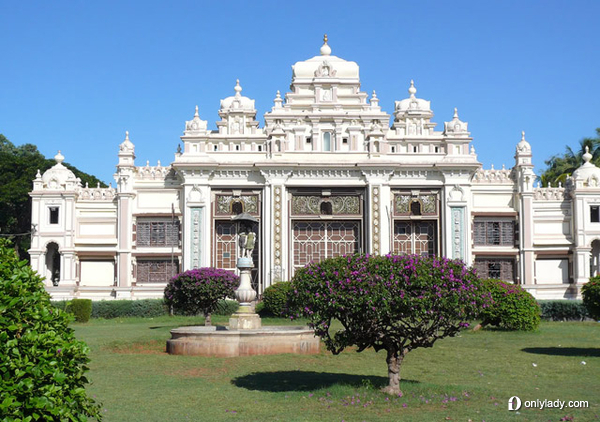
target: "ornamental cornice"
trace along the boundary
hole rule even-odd
[[[369,183],[376,179],[383,182],[387,182],[391,179],[394,174],[394,170],[386,169],[361,169],[361,173],[364,179]]]
[[[361,175],[359,171],[355,170],[345,169],[298,169],[293,171],[293,178],[299,179],[330,178],[338,179],[341,178],[357,178]]]
[[[472,180],[474,184],[475,183],[486,184],[484,183],[493,184],[513,184],[514,182],[512,173],[512,169],[508,169],[504,168],[500,169],[496,169],[492,168],[487,170],[481,169],[477,170],[474,175]]]
[[[265,180],[266,183],[270,184],[276,181],[286,180],[293,174],[292,170],[286,169],[259,169],[261,175]]]
[[[547,201],[562,201],[569,198],[568,192],[565,188],[561,187],[550,187],[542,188],[538,187],[533,189],[533,196],[534,200],[542,201],[546,200]]]

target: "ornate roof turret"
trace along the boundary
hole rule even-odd
[[[51,190],[71,190],[81,185],[80,181],[73,172],[63,165],[64,157],[59,150],[55,157],[56,164],[45,172],[44,173],[41,178],[43,188]]]
[[[407,113],[416,114],[430,114],[433,116],[430,106],[430,101],[425,100],[417,98],[415,94],[416,94],[417,90],[414,84],[414,80],[410,80],[410,86],[408,90],[409,94],[409,98],[399,101],[395,101],[395,114]]]
[[[189,121],[186,121],[185,129],[184,132],[184,136],[202,135],[207,133],[207,121],[201,120],[199,116],[198,107],[197,104],[195,108],[195,113],[193,119]]]
[[[449,122],[444,122],[444,135],[452,135],[454,136],[459,135],[469,135],[468,128],[468,123],[464,122],[459,119],[458,114],[457,108],[454,108],[454,114],[453,119]]]
[[[320,54],[324,56],[328,56],[331,55],[331,49],[329,45],[327,44],[328,40],[327,34],[325,34],[323,39],[324,43],[320,50]]]
[[[297,83],[310,83],[316,78],[328,78],[351,79],[359,82],[359,67],[356,62],[347,61],[331,54],[331,48],[328,44],[327,36],[325,34],[324,43],[320,50],[320,55],[311,58],[305,61],[299,61],[292,66],[293,71],[292,80],[292,87]]]
[[[585,152],[582,157],[584,161],[584,164],[576,170],[573,173],[572,177],[575,181],[576,187],[600,187],[600,169],[595,164],[591,163],[592,155],[589,151],[589,147],[587,145],[585,148]]]
[[[255,111],[255,101],[247,97],[241,95],[242,88],[240,85],[238,78],[236,81],[236,86],[234,87],[235,95],[226,98],[221,100],[221,104],[220,111],[222,112],[242,110],[245,111]]]
[[[526,154],[531,154],[531,148],[530,144],[526,141],[525,137],[525,133],[526,132],[522,131],[522,137],[516,148],[516,153],[517,155]]]
[[[134,144],[130,141],[129,137],[129,133],[130,132],[126,131],[126,136],[124,140],[120,145],[119,147],[120,153],[134,153],[134,148],[135,150]]]

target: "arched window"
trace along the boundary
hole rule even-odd
[[[421,203],[417,200],[413,200],[410,205],[411,214],[417,216],[418,216],[422,215],[421,210]]]
[[[324,132],[323,137],[323,151],[331,151],[331,133],[329,132]]]
[[[232,203],[232,214],[238,215],[239,214],[243,213],[243,205],[241,201],[236,201]]]
[[[332,204],[329,202],[325,201],[320,204],[320,211],[322,215],[332,215]]]

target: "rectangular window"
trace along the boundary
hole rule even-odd
[[[510,282],[514,282],[515,262],[514,258],[476,258],[475,262],[473,266],[476,271],[478,276],[483,279],[492,278]]]
[[[514,221],[482,220],[476,219],[474,223],[473,232],[473,238],[475,246],[514,246],[515,242],[515,226]]]
[[[59,224],[59,207],[49,207],[49,224]]]
[[[138,220],[137,227],[137,246],[172,246],[177,247],[179,244],[179,220],[171,221],[142,221]]]
[[[600,206],[590,206],[590,221],[595,223],[600,222]]]
[[[164,260],[138,260],[137,265],[137,283],[167,283],[171,277],[177,274],[179,270],[178,265],[178,261],[175,259],[172,264],[170,260],[162,259]]]

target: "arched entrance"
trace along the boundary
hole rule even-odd
[[[61,258],[59,250],[59,246],[54,242],[50,242],[47,246],[46,251],[46,257],[45,261],[46,267],[46,279],[52,282],[52,286],[58,286],[61,276]]]
[[[590,276],[594,277],[595,276],[600,275],[600,240],[596,239],[591,244],[590,270]]]

